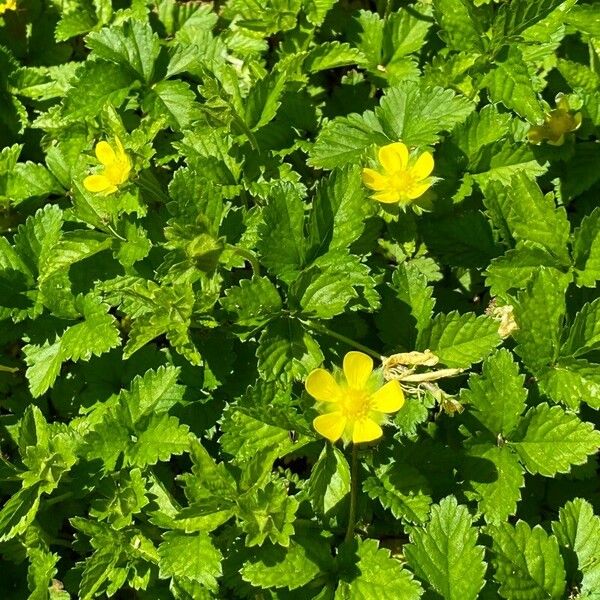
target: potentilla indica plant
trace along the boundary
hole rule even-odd
[[[600,588],[600,294],[600,4],[589,0],[352,0],[178,2],[174,0],[0,0],[0,582],[3,600],[125,599],[480,600],[598,600]]]

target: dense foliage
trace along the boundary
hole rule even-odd
[[[105,597],[149,599],[255,598],[511,600],[600,599],[600,483],[597,460],[600,418],[600,4],[574,0],[230,0],[222,2],[155,0],[0,0],[0,499],[1,598],[66,600]],[[335,421],[315,421],[334,445],[312,427],[320,408],[304,384],[317,367],[337,374],[348,351],[374,357],[378,382],[399,381],[378,397],[388,417],[344,438]],[[380,150],[393,144],[397,155],[391,163]]]

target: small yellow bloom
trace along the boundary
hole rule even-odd
[[[434,179],[430,177],[434,167],[434,158],[429,152],[424,152],[415,160],[411,160],[407,146],[401,142],[396,142],[380,148],[378,154],[379,161],[383,169],[383,173],[370,168],[364,168],[362,176],[365,185],[376,192],[370,197],[382,203],[394,203],[407,204],[411,201],[417,199],[429,189],[433,183]]]
[[[563,144],[566,134],[576,130],[580,127],[582,120],[581,112],[572,114],[567,97],[559,93],[556,98],[556,108],[547,113],[543,124],[539,126],[532,126],[528,133],[528,138],[531,143],[538,144],[545,140],[551,145],[559,146]]]
[[[339,382],[332,374],[321,368],[313,370],[306,379],[305,386],[308,393],[319,402],[322,414],[314,419],[313,426],[318,433],[332,442],[342,439],[346,442],[360,443],[376,440],[384,434],[380,425],[386,420],[386,414],[398,411],[404,405],[404,394],[398,381],[389,381],[381,387],[373,371],[373,360],[362,352],[351,351],[345,355],[343,362],[343,381]]]
[[[17,4],[16,0],[6,0],[2,3],[0,3],[0,15],[7,11],[16,11],[17,9]]]
[[[83,182],[85,188],[89,191],[106,195],[110,194],[116,191],[118,187],[127,181],[131,168],[131,162],[119,138],[116,138],[114,147],[105,141],[101,141],[96,145],[95,150],[96,157],[103,166],[99,173],[88,176]]]

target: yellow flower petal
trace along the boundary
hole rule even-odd
[[[318,433],[332,442],[336,442],[341,437],[346,426],[347,420],[345,416],[340,412],[335,412],[316,417],[313,421],[313,427]]]
[[[91,192],[98,193],[111,193],[117,189],[107,177],[103,175],[96,174],[88,176],[84,179],[83,184],[86,189]]]
[[[105,141],[101,141],[96,145],[95,149],[95,153],[97,158],[101,164],[107,166],[115,162],[117,158],[115,153],[112,147]]]
[[[413,200],[419,197],[427,191],[431,187],[432,183],[430,182],[426,182],[422,183],[416,184],[410,187],[407,191],[407,195],[408,199]]]
[[[396,203],[402,201],[402,198],[397,191],[393,190],[388,190],[386,191],[382,191],[372,195],[373,199],[383,203]]]
[[[419,156],[412,168],[412,174],[415,179],[419,180],[427,178],[432,172],[434,167],[434,159],[430,152],[425,152]]]
[[[334,402],[338,401],[341,393],[340,387],[331,374],[323,369],[314,369],[308,376],[305,382],[305,388],[310,395],[317,400],[323,402]]]
[[[364,168],[362,172],[362,178],[364,185],[371,189],[378,191],[384,190],[388,184],[387,177],[372,169],[368,168]]]
[[[373,360],[367,355],[361,352],[355,351],[351,351],[346,354],[343,361],[343,370],[347,381],[350,388],[357,389],[363,389],[373,370]]]
[[[378,154],[379,161],[386,171],[391,173],[406,169],[408,162],[409,152],[407,146],[401,142],[396,142],[380,148]]]
[[[353,428],[352,441],[355,443],[369,442],[380,438],[383,434],[382,428],[374,421],[368,418],[364,418],[356,421]]]
[[[374,410],[385,413],[390,413],[398,411],[403,405],[405,400],[403,391],[399,382],[394,380],[388,382],[371,396],[371,403],[370,407]]]

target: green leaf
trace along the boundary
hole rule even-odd
[[[265,324],[280,312],[282,307],[281,298],[277,289],[267,277],[255,276],[251,279],[241,279],[239,286],[231,287],[225,291],[225,297],[220,299],[220,303],[226,311],[236,315],[237,323],[244,327],[254,327]]]
[[[483,560],[484,548],[477,545],[477,529],[472,526],[472,519],[466,507],[458,504],[454,496],[448,496],[437,505],[432,506],[430,521],[425,528],[414,528],[410,534],[411,542],[404,549],[408,562],[420,578],[427,583],[447,600],[475,600],[484,584],[485,564]]]
[[[134,81],[132,75],[118,65],[101,61],[86,61],[76,73],[77,79],[72,82],[73,87],[66,94],[63,111],[71,119],[75,120],[88,117],[96,117],[107,103],[118,107],[126,98]]]
[[[578,410],[580,402],[584,402],[593,408],[600,409],[600,369],[597,364],[593,364],[583,359],[560,358],[538,376],[538,384],[542,392],[555,402],[561,403],[574,410]]]
[[[173,130],[178,131],[187,128],[202,116],[194,93],[190,88],[188,84],[182,81],[162,81],[155,84],[145,96],[142,105],[144,110],[153,118],[157,120],[164,118]]]
[[[265,380],[272,381],[280,378],[287,381],[304,378],[312,370],[321,364],[323,357],[319,346],[312,336],[306,331],[298,321],[281,317],[269,323],[261,335],[257,352],[259,372]]]
[[[518,503],[521,497],[521,489],[525,484],[524,471],[516,454],[507,446],[499,447],[496,443],[483,442],[474,438],[473,443],[467,443],[467,457],[463,472],[473,493],[467,492],[468,497],[474,496],[478,503],[478,507],[488,524],[499,524],[507,521],[508,517],[516,513]]]
[[[86,43],[95,56],[123,67],[127,70],[131,69],[145,82],[150,82],[153,75],[155,61],[160,51],[160,43],[158,37],[152,30],[150,25],[137,20],[131,20],[119,26],[106,27],[97,32],[90,33],[86,38]]]
[[[441,37],[449,48],[458,51],[468,51],[481,53],[485,50],[483,26],[480,19],[475,16],[469,3],[464,0],[434,0],[434,15],[441,29]]]
[[[526,0],[516,0],[511,3],[510,7],[506,6],[502,6],[497,17],[497,23],[494,23],[494,30],[500,23],[499,31],[506,37],[518,35],[539,22],[549,15],[554,10],[562,4],[565,0],[539,0],[533,3]]]
[[[600,207],[598,207],[584,217],[579,228],[574,231],[573,247],[574,263],[576,269],[575,274],[577,284],[581,286],[591,287],[595,287],[597,281],[600,280]]]
[[[28,551],[28,557],[30,562],[27,577],[30,594],[27,600],[47,600],[49,597],[49,588],[52,583],[52,579],[57,572],[56,565],[59,559],[59,555],[47,552],[39,548],[30,548]]]
[[[297,189],[291,184],[284,181],[274,186],[267,206],[263,210],[263,222],[259,227],[259,238],[258,249],[261,255],[263,264],[272,272],[287,283],[291,283],[297,276],[304,263],[305,253],[304,226],[304,205]]]
[[[245,541],[246,547],[261,546],[268,538],[271,543],[286,547],[290,547],[290,538],[294,533],[294,525],[295,515],[299,505],[296,499],[288,495],[287,483],[282,480],[273,480],[251,494],[247,494],[238,501],[239,515],[243,520],[241,527],[246,535]]]
[[[527,412],[515,434],[511,438],[510,445],[516,450],[528,471],[534,474],[538,473],[550,477],[558,473],[567,473],[572,466],[585,463],[589,455],[597,452],[600,447],[600,431],[595,430],[593,424],[582,421],[574,414],[559,407],[542,403]]]
[[[570,328],[567,339],[561,349],[561,355],[566,356],[580,356],[600,348],[600,299],[597,299],[590,303],[586,303],[576,315]]]
[[[246,100],[245,113],[245,120],[246,124],[250,130],[255,131],[268,124],[274,118],[281,103],[281,98],[288,76],[287,70],[285,67],[273,70],[255,84],[252,88]]]
[[[404,463],[396,463],[376,469],[374,476],[367,478],[363,484],[363,488],[372,499],[378,499],[384,508],[388,508],[395,518],[410,523],[424,524],[429,516],[430,506],[432,501],[427,480],[416,468]]]
[[[321,182],[317,189],[308,223],[308,241],[310,249],[307,253],[313,258],[332,250],[345,250],[353,244],[361,235],[365,228],[365,220],[374,213],[374,205],[366,200],[366,193],[358,168],[349,168],[333,171],[329,177]]]
[[[348,573],[343,572],[335,594],[335,600],[378,600],[384,598],[402,598],[402,600],[417,600],[422,596],[423,591],[418,582],[414,580],[411,573],[407,570],[396,560],[390,556],[389,550],[378,547],[377,541],[372,539],[359,540],[350,547],[342,548],[340,555],[342,566]]]
[[[518,344],[515,351],[524,361],[529,368],[535,371],[551,363],[558,357],[562,330],[562,325],[566,309],[565,302],[565,292],[569,282],[570,276],[545,267],[540,267],[533,277],[526,289],[518,294],[514,310],[514,315],[519,328],[512,334]]]
[[[562,599],[565,589],[565,572],[556,537],[549,535],[537,524],[532,530],[525,521],[518,521],[515,527],[506,523],[488,528],[492,539],[493,552],[492,561],[495,567],[495,578],[500,584],[500,595],[508,600],[537,600],[541,598]]]
[[[387,145],[391,140],[385,135],[377,118],[373,112],[367,111],[362,116],[354,113],[350,114],[346,117],[338,117],[328,122],[322,127],[316,140],[309,153],[309,164],[315,168],[330,169],[356,163],[365,155],[368,148],[375,145]]]
[[[214,591],[218,589],[217,579],[222,573],[221,561],[223,557],[221,553],[213,544],[209,535],[202,532],[187,534],[176,531],[169,531],[163,534],[163,541],[158,548],[159,562],[159,578],[179,577],[197,582],[209,589]]]
[[[28,161],[24,163],[17,163],[14,168],[9,173],[7,178],[5,194],[8,199],[15,205],[16,205],[30,198],[42,197],[46,197],[52,194],[60,194],[64,191],[55,178],[45,166]]]
[[[312,470],[307,485],[307,493],[313,508],[319,515],[325,515],[338,506],[346,498],[350,491],[350,469],[344,454],[336,447],[330,444],[326,444]]]
[[[484,76],[480,85],[487,88],[493,102],[501,102],[508,108],[513,110],[519,115],[534,124],[543,120],[544,114],[541,105],[533,88],[531,77],[527,66],[518,47],[510,45],[502,57],[497,58],[494,68]]]
[[[577,569],[583,575],[580,588],[582,593],[593,593],[600,588],[600,517],[594,514],[593,506],[584,499],[578,498],[568,502],[559,510],[559,521],[552,522],[552,529],[558,541],[559,545],[569,551],[573,551],[577,558]],[[576,583],[579,584],[579,576]]]
[[[36,516],[40,501],[41,490],[39,484],[34,486],[22,488],[11,496],[5,503],[0,512],[0,542],[4,542],[24,533]]]
[[[81,360],[88,361],[93,356],[98,356],[120,344],[120,338],[115,318],[108,314],[109,307],[92,296],[77,297],[75,303],[76,309],[84,317],[83,321],[66,329],[52,344],[48,341],[41,345],[33,344],[26,345],[23,349],[28,367],[26,374],[31,392],[34,397],[40,396],[52,386],[60,370],[62,363],[68,360],[77,361]]]
[[[311,538],[304,538],[298,541],[292,540],[288,548],[266,544],[253,552],[252,558],[245,562],[240,572],[243,579],[254,586],[262,588],[285,588],[293,590],[303,586],[310,582],[319,574],[323,562],[330,562],[329,548],[315,532]]]
[[[506,438],[517,425],[524,410],[527,397],[527,391],[523,386],[525,377],[519,373],[519,368],[508,350],[501,349],[484,361],[481,375],[473,374],[469,377],[469,389],[462,389],[460,397],[461,402],[472,407],[474,415],[494,436],[501,434]]]
[[[466,313],[461,315],[454,311],[448,314],[437,314],[432,320],[430,325],[419,339],[418,349],[422,350],[429,349],[439,358],[441,363],[449,367],[465,368],[484,359],[501,341],[498,331],[498,323],[491,318],[483,315],[478,317],[473,313]]]
[[[137,439],[129,444],[129,448],[124,452],[129,465],[142,467],[155,464],[160,461],[168,461],[172,455],[182,454],[189,450],[190,442],[189,427],[185,425],[180,425],[179,420],[175,417],[164,414],[160,415],[152,414],[144,423],[139,425]]]
[[[529,281],[540,267],[548,267],[556,269],[561,269],[561,262],[546,250],[528,241],[520,241],[515,248],[508,251],[502,256],[492,259],[486,271],[486,283],[490,288],[491,294],[509,301],[516,290],[524,289]]]
[[[351,47],[349,44],[334,41],[320,44],[310,51],[306,57],[304,65],[309,71],[313,73],[338,67],[364,63],[365,59],[364,55],[356,48]]]
[[[407,81],[404,85],[389,88],[384,96],[376,113],[383,129],[391,140],[401,140],[408,145],[417,146],[433,144],[439,139],[441,131],[450,131],[455,125],[464,121],[474,108],[474,104],[464,97],[456,96],[454,92],[437,87],[432,88],[422,87],[415,82]]]

